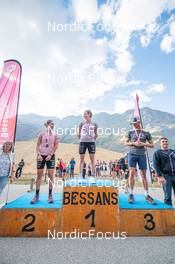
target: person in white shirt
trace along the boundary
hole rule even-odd
[[[0,195],[3,191],[3,190],[8,182],[8,180],[12,181],[13,174],[14,170],[14,162],[13,147],[13,143],[8,141],[9,142],[5,142],[2,146],[2,148],[0,151]]]

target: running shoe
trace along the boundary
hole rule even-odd
[[[148,195],[146,196],[145,197],[146,201],[151,204],[154,205],[156,205],[157,204],[155,200],[149,195]]]
[[[48,203],[53,203],[53,199],[52,195],[49,195],[48,199]]]
[[[130,194],[128,200],[129,203],[132,204],[134,203],[134,195],[132,194]]]
[[[35,196],[30,203],[33,204],[35,204],[39,199],[39,195],[35,195]]]

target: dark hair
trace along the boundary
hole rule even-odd
[[[92,111],[90,110],[85,110],[84,112],[88,113],[90,116],[91,118],[92,116]]]
[[[54,123],[52,120],[47,120],[45,124],[43,125],[47,127],[49,124]]]
[[[163,140],[167,140],[168,142],[168,138],[164,137],[162,137],[161,139],[160,137],[160,142]]]

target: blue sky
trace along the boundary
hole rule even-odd
[[[13,7],[10,0],[0,2],[0,33],[2,37],[0,44],[0,66],[2,67],[3,61],[10,58],[18,59],[23,67],[20,106],[19,113],[26,113],[32,112],[44,115],[52,115],[61,117],[69,115],[82,113],[84,109],[91,108],[93,112],[105,111],[111,113],[121,113],[133,107],[135,94],[139,93],[141,106],[147,106],[164,111],[175,113],[174,103],[175,67],[175,0],[97,0],[55,0],[51,1],[33,0],[29,1],[21,0],[13,0]]]

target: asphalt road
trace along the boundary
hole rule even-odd
[[[136,238],[127,238],[124,240],[110,239],[112,240],[101,239],[103,240],[98,239],[74,240],[68,239],[56,240],[44,238],[0,238],[0,264],[11,264],[15,263],[22,264],[52,264],[56,263],[67,264],[91,263],[93,264],[100,263],[110,264],[114,263],[127,264],[168,264],[175,264],[175,237],[152,237],[146,238],[140,237]],[[28,190],[28,186],[16,185],[11,185],[10,188],[9,201],[14,199],[23,194]],[[149,192],[155,197],[162,200],[163,199],[162,190],[160,189],[153,189]],[[47,186],[42,186],[42,191],[46,193]],[[142,193],[142,189],[138,188],[135,192]],[[5,192],[4,197],[5,199]]]
[[[175,250],[175,238],[169,237],[164,237],[162,238],[128,238],[125,240],[99,240],[95,239],[87,240],[53,240],[34,238],[0,238],[0,264],[56,264],[60,263],[63,264],[91,264],[111,264],[115,263],[126,264],[175,264],[175,258],[174,254]]]

